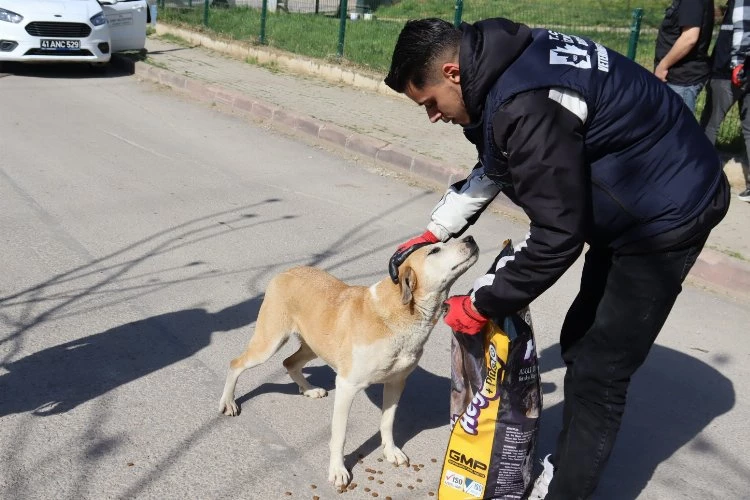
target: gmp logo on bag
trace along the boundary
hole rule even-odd
[[[484,486],[479,482],[466,478],[464,485],[463,491],[468,494],[472,496],[477,498],[481,498],[483,494]]]
[[[472,473],[482,478],[486,478],[487,465],[484,463],[478,460],[468,456],[454,449],[449,449],[448,458],[448,464],[455,466]]]
[[[465,477],[462,475],[452,471],[447,470],[445,474],[444,481],[445,484],[450,487],[456,489],[460,491],[464,491]]]

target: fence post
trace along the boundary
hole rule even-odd
[[[639,37],[641,21],[643,16],[643,8],[637,8],[633,10],[632,16],[631,29],[628,47],[628,52],[627,57],[632,60],[636,58],[637,46]]]
[[[340,21],[338,41],[337,50],[337,55],[339,58],[343,57],[344,47],[344,41],[346,28],[347,14],[347,0],[341,0],[340,5]]]
[[[268,4],[267,0],[262,0],[261,18],[260,20],[261,24],[260,29],[259,43],[265,46],[266,42],[266,22],[267,18]]]
[[[204,4],[203,21],[204,26],[208,27],[209,4],[210,0],[204,0]]]
[[[462,19],[463,4],[463,0],[455,0],[455,8],[454,25],[457,29],[461,23]]]

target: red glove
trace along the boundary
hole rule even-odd
[[[429,230],[421,235],[411,239],[400,245],[390,259],[389,264],[389,273],[393,282],[398,284],[399,268],[400,266],[412,252],[423,246],[440,242],[439,239]]]
[[[489,320],[476,311],[468,295],[457,296],[449,297],[444,303],[447,308],[444,318],[445,323],[455,332],[471,335],[475,335],[479,333],[487,322]]]
[[[732,84],[736,87],[741,88],[747,83],[747,81],[744,69],[744,64],[740,64],[733,68],[731,76],[731,80]]]

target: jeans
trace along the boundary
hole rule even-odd
[[[681,97],[692,113],[695,113],[697,96],[703,88],[705,84],[705,82],[689,85],[679,85],[667,83],[667,85]]]
[[[739,107],[739,113],[746,153],[745,161],[741,162],[746,188],[750,190],[750,168],[748,168],[748,159],[747,155],[750,150],[750,115],[748,108],[750,104],[750,99],[745,100],[747,95],[732,85],[729,79],[714,78],[708,84],[706,98],[706,103],[700,118],[700,123],[710,141],[715,144],[716,138],[721,125],[727,113],[736,102]]]
[[[684,249],[643,255],[619,255],[608,249],[592,247],[586,254],[579,293],[570,308],[563,323],[560,340],[562,357],[565,363],[563,424],[552,461],[556,468],[545,500],[559,500],[588,499],[594,492],[612,449],[623,416],[627,391],[632,375],[641,366],[682,289],[681,284],[696,260],[705,242],[703,237],[698,244]]]

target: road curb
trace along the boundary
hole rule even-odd
[[[366,157],[380,164],[447,186],[465,177],[465,170],[448,165],[396,145],[325,122],[286,110],[280,107],[212,83],[207,83],[116,54],[111,58],[114,65],[135,76],[168,86],[204,103],[211,103],[223,111],[279,126],[352,153]],[[750,264],[707,248],[702,251],[690,275],[695,281],[736,297],[750,300]],[[490,206],[516,218],[528,219],[521,209],[503,197],[499,197]]]

